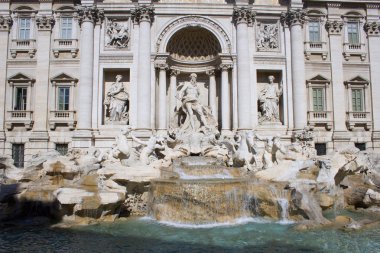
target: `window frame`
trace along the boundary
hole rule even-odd
[[[32,18],[28,16],[20,16],[18,19],[18,24],[17,39],[20,40],[29,40],[31,39],[32,23]],[[28,26],[23,26],[23,20],[28,21]],[[26,30],[28,35],[29,36],[25,36],[25,34],[22,37],[23,32],[26,33]]]
[[[72,40],[73,38],[73,31],[74,21],[74,17],[70,15],[64,15],[60,17],[59,35],[59,39],[66,40]],[[65,20],[70,20],[70,27],[67,26],[66,28],[64,21]],[[66,35],[63,35],[64,34]]]
[[[24,168],[25,162],[25,144],[23,143],[12,143],[12,158],[14,161],[14,163],[15,167],[20,168]],[[18,156],[18,154],[16,158],[16,147],[21,147],[22,149],[22,156],[19,157],[22,159],[16,159]]]
[[[361,44],[361,36],[360,25],[360,21],[355,19],[349,19],[346,24],[347,34],[346,32],[347,38],[347,43],[351,44],[352,45],[356,45]],[[356,29],[356,33],[350,33],[349,29],[351,24],[355,24]],[[351,37],[350,34],[356,34],[356,38],[354,39],[357,41],[351,41]]]
[[[317,43],[322,42],[322,33],[321,24],[321,20],[313,18],[308,23],[308,34],[309,38],[308,41],[310,42]],[[314,27],[318,27],[318,39],[316,40],[312,39],[311,37],[313,31],[309,28],[311,28],[311,24],[318,24]]]
[[[56,86],[56,108],[55,106],[56,111],[69,111],[72,109],[71,102],[71,88],[69,84],[60,84]],[[64,101],[63,105],[65,108],[67,104],[67,110],[66,108],[62,109],[60,109],[60,105],[61,105],[60,101],[61,95],[60,93],[61,89],[67,90],[69,94],[68,95],[64,94],[64,100],[67,99],[68,99],[68,101]]]

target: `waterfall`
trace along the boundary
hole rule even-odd
[[[288,215],[288,208],[289,204],[288,200],[284,198],[279,198],[281,199],[277,199],[277,201],[280,207],[281,211],[281,217],[280,222],[283,223],[287,223],[289,222]]]

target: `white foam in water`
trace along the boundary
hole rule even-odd
[[[200,179],[230,179],[235,178],[226,170],[223,171],[223,174],[218,173],[220,174],[204,175],[189,175],[185,173],[182,169],[178,168],[177,167],[176,171],[179,175],[181,179],[189,180]]]
[[[206,228],[223,227],[236,226],[243,225],[249,223],[270,223],[273,221],[260,217],[244,217],[238,218],[230,222],[213,223],[201,224],[191,224],[181,223],[166,221],[158,221],[151,217],[142,217],[141,220],[144,220],[156,222],[163,225],[168,226],[180,228],[187,228],[191,229]],[[288,224],[286,223],[279,223],[282,224]]]

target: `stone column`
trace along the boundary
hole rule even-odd
[[[373,128],[373,134],[372,138],[374,143],[373,142],[373,146],[374,150],[379,151],[380,149],[380,46],[380,23],[376,21],[369,21],[364,26],[368,36],[369,55],[370,65],[371,88],[372,96],[372,106]]]
[[[78,85],[76,102],[77,116],[77,131],[73,138],[73,147],[77,148],[82,147],[87,147],[91,146],[91,142],[92,136],[91,132],[92,126],[92,103],[93,95],[92,97],[93,86],[94,52],[94,25],[98,20],[103,18],[103,12],[94,6],[82,7],[78,9],[79,22],[81,26],[80,44],[80,66],[79,75],[80,77]]]
[[[342,33],[343,23],[341,20],[328,20],[326,23],[326,27],[328,31],[329,35],[329,39],[331,59],[331,75],[333,99],[333,111],[334,139],[346,136],[346,134],[341,132],[346,132],[346,102],[344,81],[343,74],[343,59],[342,55],[343,49]]]
[[[3,43],[0,43],[0,105],[2,105],[0,112],[0,153],[4,153],[5,135],[4,125],[5,123],[6,97],[6,93],[7,77],[6,78],[7,63],[8,45],[9,33],[12,23],[12,18],[9,16],[0,16],[0,41]]]
[[[158,126],[157,126],[159,130],[166,130],[167,128],[167,116],[166,118],[167,113],[167,109],[166,90],[166,72],[169,66],[165,63],[157,63],[156,62],[155,67],[159,69],[159,81],[158,102]]]
[[[253,23],[254,13],[250,8],[246,7],[238,7],[234,9],[233,16],[236,25],[237,39],[236,37],[237,43],[236,49],[237,51],[237,76],[238,82],[237,86],[238,108],[238,130],[251,129],[252,127],[251,113],[252,105],[251,91],[250,68],[250,59],[248,37],[248,25]]]
[[[143,5],[138,7],[132,11],[132,17],[135,22],[139,24],[139,31],[138,54],[138,63],[137,70],[138,74],[137,101],[137,129],[144,130],[151,130],[151,61],[151,21],[154,14],[154,10],[153,7]]]
[[[49,111],[48,113],[48,92],[51,87],[49,79],[51,39],[51,32],[55,21],[51,13],[48,15],[41,15],[36,17],[36,22],[38,30],[37,39],[37,50],[36,57],[37,61],[36,72],[36,82],[34,88],[34,102],[33,115],[34,119],[33,132],[29,141],[47,142],[49,137],[47,132]],[[40,143],[41,145],[37,144],[32,147],[34,148],[48,148],[44,144]]]
[[[210,105],[212,115],[217,119],[217,111],[216,92],[216,83],[215,74],[215,70],[207,70],[206,73],[209,77],[209,107]]]
[[[307,126],[307,94],[305,80],[305,73],[304,50],[303,30],[303,26],[305,19],[305,12],[301,9],[289,9],[287,13],[282,13],[281,18],[282,22],[286,22],[290,28],[291,46],[291,68],[293,88],[293,108],[294,112],[293,116],[294,122],[294,130],[301,130]]]
[[[180,73],[180,71],[178,70],[172,69],[170,73],[170,82],[169,86],[170,90],[170,95],[169,104],[170,102],[169,111],[169,116],[175,115],[174,114],[175,109],[177,102],[177,97],[176,99],[177,91],[177,77]],[[172,119],[170,116],[169,118],[170,122]]]
[[[222,125],[221,127],[222,131],[230,131],[231,129],[231,101],[230,97],[231,97],[229,81],[229,71],[232,67],[232,65],[230,64],[222,64],[220,65],[221,73],[221,112],[222,117],[221,121]]]

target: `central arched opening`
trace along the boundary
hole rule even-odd
[[[169,53],[170,60],[182,64],[186,64],[186,63],[194,65],[194,64],[207,65],[215,65],[216,63],[212,64],[219,58],[219,53],[221,53],[221,46],[218,40],[213,33],[208,30],[204,28],[196,27],[188,27],[180,30],[173,35],[170,39],[167,45],[166,52]]]

